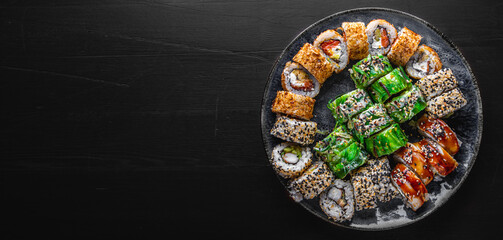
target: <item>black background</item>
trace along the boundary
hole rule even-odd
[[[503,182],[502,178],[500,105],[503,100],[501,75],[503,34],[502,17],[503,5],[498,1],[285,1],[110,1],[61,0],[57,1],[3,1],[0,5],[0,92],[2,107],[0,137],[0,192],[2,225],[1,232],[5,239],[16,239],[28,236],[102,237],[197,236],[225,239],[275,237],[295,239],[366,237],[388,239],[417,238],[478,239],[498,234],[502,225]],[[380,232],[362,232],[336,227],[318,218],[290,200],[269,164],[263,147],[260,126],[260,110],[264,87],[270,70],[280,53],[298,33],[313,23],[331,14],[353,8],[370,6],[392,8],[410,13],[429,22],[456,44],[471,66],[479,84],[484,108],[484,131],[477,160],[464,184],[446,204],[425,219],[402,228]]]

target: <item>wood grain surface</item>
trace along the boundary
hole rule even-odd
[[[3,239],[17,239],[30,236],[115,238],[121,236],[140,238],[200,235],[211,238],[271,238],[292,239],[335,238],[422,239],[426,236],[450,239],[485,239],[499,232],[503,215],[501,204],[503,200],[501,104],[503,100],[501,75],[503,34],[503,5],[498,1],[284,1],[122,1],[118,0],[88,1],[79,0],[27,1],[11,1],[0,2],[0,93],[2,105],[0,136],[0,190],[2,226]],[[362,232],[339,228],[319,219],[289,199],[269,164],[263,146],[260,130],[260,110],[264,87],[270,70],[279,54],[297,34],[313,23],[331,14],[348,9],[367,6],[385,7],[408,12],[429,22],[453,41],[465,56],[477,78],[483,100],[484,130],[478,158],[469,176],[457,193],[440,209],[420,222],[399,229],[380,232]]]

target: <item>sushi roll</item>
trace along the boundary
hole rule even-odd
[[[298,176],[305,170],[309,167],[312,162],[312,153],[308,147],[302,147],[297,144],[293,143],[284,142],[274,147],[271,158],[271,163],[276,172],[283,178],[293,178]]]
[[[393,42],[394,42],[397,36],[397,32],[394,26],[385,20],[381,19],[375,19],[368,23],[366,30],[366,34],[368,38],[369,48],[369,53],[372,55],[386,55],[389,51]]]
[[[411,81],[401,66],[397,67],[389,73],[372,83],[368,89],[369,94],[374,101],[380,103],[384,103],[388,99],[393,96],[412,86],[412,82]]]
[[[436,142],[451,155],[455,155],[459,150],[460,142],[455,133],[443,120],[429,116],[425,113],[417,122],[418,131],[422,135]]]
[[[393,98],[387,103],[386,102],[385,107],[388,113],[393,120],[399,123],[402,123],[409,120],[414,116],[420,112],[425,109],[427,104],[419,88],[414,85],[411,88],[400,95]]]
[[[452,90],[444,93],[432,99],[427,102],[426,112],[433,116],[437,118],[441,118],[450,116],[455,111],[465,106],[467,102],[462,93],[458,88]]]
[[[326,162],[331,162],[340,159],[341,153],[344,149],[348,147],[355,142],[354,138],[350,135],[343,124],[335,129],[321,141],[317,142],[313,149],[318,157],[322,160]]]
[[[349,54],[346,39],[342,36],[335,30],[326,30],[319,35],[314,41],[313,45],[321,50],[321,52],[329,62],[333,65],[335,73],[341,72],[347,65],[349,61]]]
[[[313,98],[306,96],[301,95],[286,91],[278,91],[275,99],[273,102],[271,110],[275,113],[279,113],[287,115],[292,117],[301,119],[306,120],[310,120],[313,116],[313,112],[315,101]]]
[[[327,188],[331,184],[334,179],[334,177],[332,173],[326,164],[322,161],[317,161],[310,166],[304,173],[290,182],[288,188],[291,196],[294,200],[298,202],[304,199],[312,199],[317,196]]]
[[[372,105],[372,102],[366,91],[360,89],[356,89],[339,97],[334,100],[329,101],[327,105],[328,109],[332,112],[332,114],[338,123],[343,123],[347,122],[349,118],[363,111]]]
[[[393,124],[380,132],[373,135],[365,139],[366,150],[376,157],[380,157],[384,155],[388,155],[394,152],[400,148],[406,145],[408,138],[397,123],[393,123]]]
[[[416,86],[418,86],[427,101],[443,93],[444,92],[449,91],[457,87],[458,83],[451,69],[445,68],[435,73],[428,75],[422,78],[415,83]]]
[[[363,89],[367,87],[371,84],[377,79],[385,75],[394,69],[393,68],[388,58],[382,55],[373,56],[369,55],[364,59],[360,60],[360,61],[353,65],[351,69],[349,69],[350,76],[354,82],[357,88]]]
[[[286,117],[287,116],[278,116],[275,123],[270,131],[271,135],[289,142],[294,142],[303,145],[307,145],[313,143],[317,129],[317,123],[309,121],[304,121]]]
[[[386,112],[386,111],[382,104],[375,104],[366,110],[350,119],[348,122],[348,128],[353,130],[356,137],[360,142],[363,142],[363,139],[373,134],[378,132],[388,126],[393,122]]]
[[[294,62],[287,62],[281,76],[281,80],[282,86],[284,90],[290,92],[300,95],[302,95],[313,98],[317,96],[320,90],[320,85],[318,81],[303,67],[299,64]]]
[[[354,189],[355,205],[355,210],[358,211],[375,208],[377,205],[377,199],[374,182],[372,180],[371,169],[365,166],[358,169],[353,173],[352,172],[351,181]]]
[[[353,188],[350,182],[338,179],[335,179],[331,185],[320,195],[320,201],[319,203],[322,210],[329,218],[337,222],[347,221],[351,219],[354,213],[354,199]]]
[[[408,142],[405,147],[403,147],[398,150],[393,154],[393,158],[399,162],[407,165],[414,170],[416,174],[420,177],[424,184],[427,185],[433,180],[434,174],[430,168],[429,164],[426,158],[422,154],[420,149],[415,145]]]
[[[399,191],[402,196],[404,201],[411,209],[415,211],[419,209],[428,199],[428,194],[427,190],[425,186],[419,177],[410,169],[404,164],[398,163],[395,167],[391,173],[392,182]]]
[[[360,147],[360,144],[355,142],[346,148],[341,151],[340,154],[335,156],[332,161],[327,162],[329,167],[337,178],[342,179],[351,171],[358,168],[365,163],[368,157],[368,153]]]
[[[393,64],[401,66],[405,66],[411,57],[416,51],[422,38],[420,35],[412,31],[405,26],[398,34],[397,38],[392,45],[390,50],[387,55],[389,59]]]
[[[434,73],[438,71],[442,68],[442,63],[437,53],[431,48],[425,45],[421,45],[407,63],[406,66],[406,71],[412,78],[419,79]]]
[[[430,167],[433,172],[443,177],[444,177],[451,173],[458,165],[457,161],[445,150],[441,146],[434,142],[428,139],[424,139],[419,142],[413,144],[420,149],[422,154],[428,161]]]
[[[365,58],[369,53],[369,48],[365,31],[366,28],[364,22],[342,22],[342,28],[344,32],[346,38],[349,51],[349,60],[357,60]]]
[[[309,43],[305,43],[305,44],[293,58],[293,62],[294,61],[300,64],[312,74],[318,81],[321,85],[331,76],[335,69],[333,65],[326,59],[321,50],[315,47]]]
[[[391,184],[391,180],[390,176],[391,170],[388,159],[387,157],[380,157],[382,158],[372,159],[368,161],[366,166],[371,169],[370,174],[371,172],[371,178],[374,184],[374,190],[376,193],[377,200],[383,202],[387,202],[396,197],[398,193],[394,186]]]

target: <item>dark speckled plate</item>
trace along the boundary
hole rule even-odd
[[[269,132],[275,120],[275,115],[271,111],[271,106],[277,91],[281,89],[281,73],[286,62],[291,60],[305,42],[312,43],[318,34],[328,29],[334,29],[338,27],[345,21],[361,21],[367,23],[372,20],[380,18],[388,21],[394,25],[398,31],[405,26],[423,37],[422,42],[436,50],[440,57],[444,67],[452,69],[459,82],[459,87],[468,101],[467,105],[453,114],[446,122],[454,129],[462,143],[460,151],[454,156],[459,163],[458,168],[445,178],[436,179],[427,186],[430,198],[422,207],[415,212],[406,207],[400,199],[395,199],[387,203],[380,203],[376,209],[355,212],[351,221],[339,223],[329,220],[319,207],[319,198],[299,202],[303,207],[320,218],[340,226],[364,230],[380,230],[400,227],[417,221],[426,217],[438,208],[450,198],[462,184],[475,162],[481,139],[482,129],[482,106],[480,94],[476,80],[467,62],[455,45],[445,36],[430,24],[423,20],[407,13],[389,9],[377,8],[364,8],[340,12],[319,21],[307,28],[300,34],[287,46],[278,59],[272,69],[265,89],[261,112],[261,123],[263,140],[267,155],[271,156],[272,148],[283,141],[270,135]],[[313,121],[317,122],[320,130],[331,131],[335,123],[334,119],[326,107],[328,101],[355,88],[353,81],[349,77],[348,68],[357,61],[351,61],[346,69],[339,74],[335,74],[326,81],[316,99]],[[421,138],[416,131],[405,123],[401,125],[409,136],[409,142],[418,142]],[[286,186],[288,181],[278,176],[279,180]],[[320,140],[324,137],[318,134],[316,141]],[[396,164],[393,160],[389,160],[392,167]]]

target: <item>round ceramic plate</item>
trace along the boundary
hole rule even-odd
[[[393,24],[399,30],[405,26],[423,37],[421,43],[427,45],[436,50],[441,59],[444,68],[451,68],[459,83],[460,88],[468,102],[466,106],[456,112],[449,118],[444,120],[455,131],[462,144],[459,152],[454,156],[460,165],[452,173],[443,178],[438,178],[427,185],[430,198],[421,208],[414,212],[403,204],[402,200],[397,198],[387,203],[379,203],[376,209],[356,211],[351,221],[338,223],[328,219],[319,206],[319,197],[309,200],[304,200],[299,203],[306,209],[320,218],[340,226],[364,230],[380,230],[394,228],[410,224],[426,217],[438,208],[450,198],[461,185],[475,162],[481,139],[482,129],[482,106],[480,94],[476,80],[467,62],[455,45],[445,36],[430,24],[419,18],[404,12],[389,9],[375,8],[364,8],[340,12],[325,18],[313,24],[297,36],[284,50],[271,70],[264,94],[261,112],[261,125],[264,144],[267,155],[271,156],[272,148],[283,141],[269,134],[277,115],[271,112],[271,106],[277,91],[282,90],[281,83],[281,74],[286,62],[290,61],[293,57],[306,42],[312,43],[318,34],[328,29],[335,29],[345,22],[353,22],[360,21],[366,24],[374,19],[384,19]],[[316,122],[321,131],[330,132],[335,124],[335,120],[326,106],[329,100],[355,89],[355,85],[349,76],[348,69],[357,61],[350,61],[347,67],[341,73],[335,74],[326,81],[317,97],[314,112],[314,117],[310,120]],[[405,122],[402,127],[409,137],[409,142],[416,142],[423,138]],[[289,181],[277,176],[286,188]],[[324,135],[317,135],[315,142],[323,139]],[[392,169],[396,163],[390,158],[390,164]],[[416,118],[423,114],[419,113]]]

